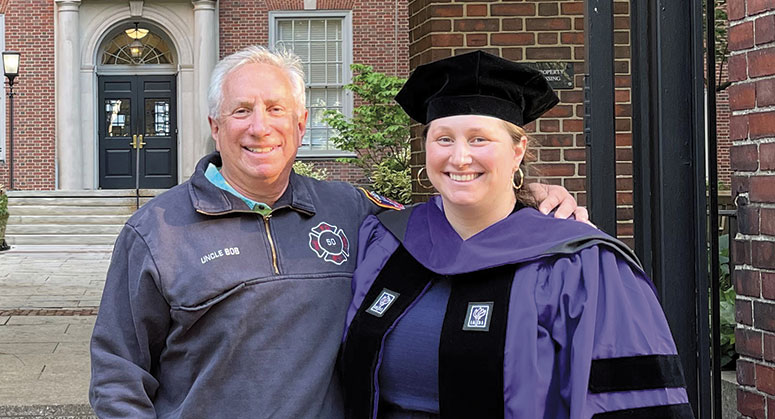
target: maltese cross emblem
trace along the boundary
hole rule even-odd
[[[348,260],[349,254],[349,242],[343,230],[335,226],[322,221],[316,227],[312,228],[309,234],[309,246],[318,256],[326,261],[339,265]]]

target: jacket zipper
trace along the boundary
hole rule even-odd
[[[269,218],[271,218],[271,214],[263,216],[267,236],[270,246],[272,257],[272,262],[275,274],[280,274],[279,268],[277,262],[277,255],[275,246],[270,229]]]

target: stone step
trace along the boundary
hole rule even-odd
[[[68,224],[8,224],[6,234],[15,236],[30,235],[86,235],[90,234],[103,235],[118,235],[123,226],[119,224],[115,225],[90,225]]]
[[[58,206],[56,207],[73,206],[88,207],[97,206],[101,207],[108,206],[118,206],[135,207],[137,200],[133,197],[9,197],[9,206],[25,206],[29,205],[36,206]]]
[[[60,246],[69,245],[75,246],[96,245],[113,245],[116,239],[116,234],[92,235],[78,235],[74,234],[54,235],[10,235],[6,234],[6,239],[9,245],[13,246],[18,245],[56,245]]]
[[[134,202],[131,206],[62,206],[40,205],[9,205],[9,214],[16,216],[33,216],[44,215],[65,216],[63,217],[78,215],[131,215],[135,210]]]
[[[122,190],[70,191],[63,190],[51,191],[9,191],[9,211],[10,215],[6,233],[8,243],[12,245],[50,245],[61,246],[84,245],[112,245],[126,220],[136,211],[138,190]],[[143,189],[139,191],[141,206],[151,199],[166,190],[155,190]]]
[[[9,220],[6,233],[7,243],[14,246],[61,246],[65,247],[94,245],[111,246],[115,241],[125,222],[136,210],[139,196],[139,204],[142,205],[166,190],[145,189],[131,190],[82,190],[28,191],[9,191]]]
[[[43,253],[52,254],[52,257],[58,257],[65,254],[89,254],[98,257],[102,253],[111,253],[113,250],[113,243],[106,245],[58,245],[54,244],[38,245],[15,245],[10,249],[2,252],[2,254],[39,254]]]
[[[85,224],[118,225],[123,225],[129,217],[129,214],[111,215],[95,215],[92,213],[81,215],[56,213],[51,215],[11,215],[8,220],[8,225],[44,224],[76,224],[81,225]]]
[[[100,198],[123,197],[135,197],[136,189],[118,189],[116,190],[51,190],[47,191],[25,190],[21,190],[8,191],[9,198],[33,198],[37,197],[44,198],[48,197],[53,198],[67,198],[71,197]],[[140,189],[138,194],[142,197],[153,197],[159,195],[167,189]]]

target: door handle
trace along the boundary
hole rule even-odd
[[[138,143],[138,148],[142,149],[145,144],[146,146],[146,142],[143,142],[143,135],[139,135],[138,138],[139,142]]]
[[[132,142],[129,144],[133,147],[132,148],[136,149],[137,147],[137,135],[133,135],[132,138]]]

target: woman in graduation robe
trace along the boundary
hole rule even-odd
[[[426,174],[440,195],[413,207],[366,218],[359,232],[358,266],[353,279],[354,298],[347,314],[340,364],[347,418],[693,418],[675,345],[652,285],[633,254],[624,244],[584,223],[553,218],[536,211],[521,189],[527,141],[523,128],[559,102],[543,75],[531,68],[479,51],[419,66],[395,99],[413,119],[426,125]]]

